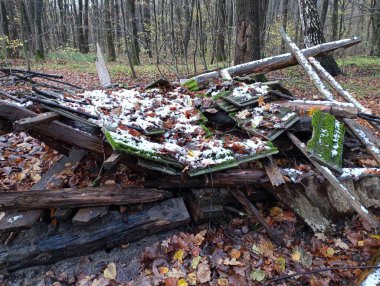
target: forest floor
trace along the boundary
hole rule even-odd
[[[337,267],[351,267],[367,265],[373,257],[379,256],[380,237],[371,233],[366,225],[357,216],[347,217],[338,222],[337,230],[331,237],[320,234],[313,234],[293,213],[275,200],[257,204],[269,224],[283,230],[286,243],[282,246],[274,245],[261,227],[255,222],[245,216],[227,215],[220,221],[209,220],[202,225],[193,226],[151,236],[138,241],[123,245],[110,251],[99,251],[91,255],[63,260],[53,265],[34,267],[17,271],[9,276],[0,277],[0,285],[86,285],[90,286],[109,285],[221,285],[261,285],[266,282],[270,285],[355,285],[355,281],[363,274],[364,270],[357,269],[331,270],[313,274],[309,273],[276,281],[276,277],[317,269]],[[11,190],[26,190],[60,157],[57,153],[23,133],[0,136],[0,183],[0,188]],[[345,74],[336,79],[364,105],[369,108],[376,114],[380,114],[380,58],[355,57],[340,60],[340,64]],[[63,74],[66,81],[91,89],[99,88],[93,83],[99,83],[91,56],[78,60],[62,57],[50,58],[44,63],[32,65],[34,70]],[[317,92],[299,67],[295,67],[271,73],[267,76],[271,79],[278,79],[296,95],[302,98],[316,98]],[[154,64],[136,67],[138,79],[130,79],[126,63],[122,61],[110,64],[109,68],[113,81],[129,87],[136,85],[144,85],[161,77]],[[91,180],[84,175],[76,177],[71,174],[65,174],[72,185],[81,185],[83,178]],[[176,80],[172,70],[163,67],[163,74],[172,80]],[[8,176],[14,168],[19,167],[22,162],[25,170],[13,176]],[[81,169],[86,170],[91,163],[85,163]],[[373,210],[380,218],[380,209]],[[20,162],[20,151],[23,156]]]

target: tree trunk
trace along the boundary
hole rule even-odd
[[[89,53],[89,0],[85,0],[84,3],[84,10],[82,23],[83,23],[82,29],[83,31],[83,53]]]
[[[371,51],[371,55],[376,56],[380,56],[380,0],[374,0],[372,8],[372,16],[371,14],[372,20],[372,38],[371,45],[372,43]]]
[[[282,19],[282,26],[285,32],[286,32],[287,28],[288,10],[288,0],[284,0],[283,4]],[[285,53],[285,43],[283,39],[282,38],[281,49],[281,53]]]
[[[324,28],[327,16],[328,8],[329,4],[329,0],[323,0],[322,5],[320,21],[321,21],[321,26],[323,30]]]
[[[226,60],[227,59],[225,49],[226,24],[226,0],[221,0],[217,2],[217,31],[216,48],[216,52],[215,57],[217,62],[221,62]]]
[[[334,41],[338,39],[338,26],[339,8],[339,0],[334,0],[333,3],[332,23],[332,40]]]
[[[138,65],[140,64],[139,53],[138,34],[138,30],[136,17],[135,6],[135,0],[127,0],[126,3],[127,3],[128,23],[131,27],[132,33],[130,33],[130,48],[132,61],[133,65]]]
[[[106,37],[107,46],[108,60],[110,61],[116,61],[116,54],[114,42],[113,37],[111,19],[111,13],[110,0],[105,0],[104,3],[105,13],[105,17]]]
[[[263,8],[267,7],[267,0],[248,1],[244,0],[237,0],[236,3],[237,30],[236,34],[235,51],[235,64],[247,62],[261,58],[262,31],[265,21],[265,15],[263,12]]]
[[[309,47],[320,44],[325,42],[325,40],[322,29],[317,10],[316,4],[314,0],[298,0],[299,6],[300,15],[304,38],[305,46]],[[332,56],[327,56],[320,59],[321,64],[333,77],[342,73],[336,62]]]
[[[35,39],[36,43],[35,58],[38,60],[44,60],[44,50],[43,39],[42,20],[43,4],[43,0],[34,0],[34,11],[35,9],[34,20],[36,32],[36,36]]]
[[[80,52],[83,53],[84,53],[84,40],[83,21],[83,0],[79,0],[78,3],[78,12],[76,16],[76,27],[78,38],[78,47]]]

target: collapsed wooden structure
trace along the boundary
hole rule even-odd
[[[264,227],[274,242],[281,243],[281,234],[266,223],[252,202],[274,197],[295,211],[314,232],[333,232],[335,216],[355,212],[375,230],[379,230],[379,222],[367,208],[379,204],[380,198],[378,187],[380,182],[379,169],[361,169],[331,170],[315,157],[311,157],[301,139],[309,136],[312,129],[310,117],[304,116],[287,128],[287,132],[275,139],[282,154],[290,153],[301,163],[314,165],[305,171],[278,167],[274,156],[270,156],[261,160],[261,168],[248,164],[244,167],[192,177],[181,175],[163,175],[161,168],[150,165],[148,169],[138,158],[112,150],[111,146],[98,135],[96,125],[87,120],[88,114],[55,104],[51,99],[67,101],[70,97],[62,97],[61,92],[74,93],[82,88],[60,80],[60,76],[20,70],[3,68],[3,83],[8,79],[13,83],[26,82],[33,84],[34,97],[24,93],[21,97],[1,89],[0,95],[7,100],[0,100],[0,132],[25,131],[64,155],[28,192],[0,192],[0,234],[10,234],[6,247],[0,247],[0,268],[11,271],[32,265],[52,263],[63,258],[89,253],[95,250],[114,247],[122,243],[154,233],[183,225],[192,220],[197,222],[224,215],[227,203],[240,202],[248,214],[254,216]],[[363,156],[365,151],[380,164],[380,141],[369,129],[359,125],[354,119],[360,117],[368,120],[377,129],[379,118],[371,113],[349,95],[319,64],[314,58],[359,43],[357,39],[342,40],[299,51],[283,31],[283,36],[293,53],[278,56],[201,75],[184,83],[190,89],[197,90],[215,77],[231,78],[254,73],[262,73],[300,63],[327,101],[316,102],[283,100],[275,103],[296,111],[301,115],[317,110],[322,110],[339,118],[348,128],[348,136],[360,152],[349,156]],[[75,167],[89,153],[96,155],[103,163],[100,172],[108,172],[121,162],[132,170],[145,175],[144,185],[125,187],[111,186],[76,189],[59,188],[64,182],[55,182],[56,189],[49,190],[49,182],[69,165],[75,172]],[[46,229],[48,224],[40,222],[47,210],[52,208],[56,211],[50,218],[58,221],[59,229],[49,233]],[[350,104],[343,104],[336,101],[320,79],[320,75]],[[123,213],[111,206],[126,206],[143,205],[140,210]],[[30,100],[47,112],[37,113],[22,105]],[[273,92],[276,99],[295,99],[274,88]],[[101,78],[107,77],[101,84],[108,85],[112,82],[103,69]],[[35,233],[35,240],[25,244],[23,237]],[[36,76],[53,82],[54,84],[36,81]],[[97,68],[104,69],[104,61],[100,59]],[[21,233],[14,238],[16,232]]]

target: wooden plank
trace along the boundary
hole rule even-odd
[[[72,146],[76,146],[81,149],[90,151],[100,155],[103,157],[104,149],[106,153],[111,153],[111,148],[107,145],[103,146],[102,140],[97,137],[73,128],[60,122],[54,121],[48,123],[44,123],[34,127],[29,133],[33,136],[42,136],[38,139],[44,140],[47,138],[53,138],[57,141],[68,144]],[[0,100],[0,117],[13,122],[23,118],[36,116],[37,114],[24,108],[14,105],[4,101]]]
[[[83,208],[79,209],[75,215],[72,220],[74,224],[85,224],[100,218],[104,216],[107,212],[109,207],[107,206],[102,206],[100,207],[93,207]]]
[[[297,65],[298,63],[295,57],[291,53],[287,53],[246,63],[230,67],[227,69],[232,77],[256,73],[267,73],[267,72],[292,66]],[[302,53],[307,57],[315,57],[324,56],[332,53],[337,50],[355,45],[361,42],[359,39],[344,39],[338,41],[322,44],[302,50]],[[194,77],[184,83],[183,85],[191,87],[195,89],[199,88],[211,80],[220,76],[220,71],[212,71]]]
[[[329,113],[334,116],[338,117],[351,118],[357,118],[358,113],[358,109],[352,104],[348,103],[343,103],[335,101],[321,101],[299,100],[295,100],[291,101],[287,101],[271,102],[273,104],[283,106],[291,109],[300,113],[307,114],[311,111],[316,110],[320,110]]]
[[[17,212],[19,211],[0,212],[0,234],[9,232],[13,232],[31,228],[37,220],[41,217],[43,212],[39,210],[30,210],[32,211]]]
[[[52,112],[46,112],[44,113],[38,114],[37,116],[25,118],[13,122],[13,128],[17,131],[24,131],[29,129],[39,124],[43,123],[47,123],[51,121],[55,120],[59,118],[59,114]]]
[[[126,188],[122,188],[118,186],[108,186],[104,187],[92,187],[80,189],[74,189],[68,188],[64,189],[44,190],[34,190],[15,192],[0,192],[0,210],[26,210],[43,208],[86,207],[93,206],[118,205],[144,203],[153,202],[165,199],[171,197],[171,193],[166,191],[153,189],[147,189],[137,186],[133,186]]]
[[[72,226],[69,222],[62,224],[58,233],[46,238],[35,238],[35,241],[16,240],[10,243],[7,247],[0,247],[0,268],[9,271],[13,271],[31,266],[35,266],[43,264],[50,264],[66,258],[84,255],[91,253],[97,250],[115,247],[120,244],[139,239],[151,234],[164,231],[184,225],[189,222],[190,218],[187,210],[182,198],[174,198],[163,202],[148,209],[135,214],[130,214],[126,222],[119,212],[108,212],[101,220],[90,223],[85,226]]]
[[[330,183],[336,190],[340,192],[343,198],[347,200],[347,201],[353,208],[363,220],[367,221],[370,226],[376,230],[376,231],[380,229],[380,222],[359,202],[355,198],[346,187],[341,184],[337,178],[333,175],[329,169],[325,167],[320,165],[319,163],[314,160],[309,158],[310,161],[314,166]],[[287,133],[289,138],[297,147],[304,155],[308,157],[308,155],[305,144],[300,141],[296,136],[291,133]]]
[[[100,47],[99,43],[96,44],[97,49],[97,53],[96,68],[101,86],[104,87],[108,87],[112,85],[111,77],[110,76]]]

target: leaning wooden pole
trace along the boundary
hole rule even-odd
[[[317,60],[313,57],[309,57],[308,59],[315,69],[319,74],[331,87],[335,89],[338,94],[346,101],[353,104],[357,107],[359,111],[363,113],[372,114],[370,110],[366,108],[360,103],[347,91],[329,74]],[[370,121],[369,122],[372,126],[378,130],[380,130],[380,126],[377,124]]]
[[[343,197],[352,207],[359,215],[364,220],[368,222],[370,226],[376,230],[380,230],[380,222],[358,201],[355,198],[351,193],[349,189],[342,185],[329,169],[321,165],[310,157],[308,154],[304,143],[303,143],[295,136],[291,133],[287,133],[289,138],[305,156],[309,158],[310,161],[314,166],[329,182],[335,189],[341,193]],[[309,76],[313,83],[327,100],[334,100],[333,96],[320,79],[318,75],[310,64],[305,56],[297,46],[291,40],[282,28],[280,32],[284,40],[292,51],[292,52],[296,57],[301,65]]]
[[[289,53],[279,55],[258,60],[230,67],[223,70],[223,72],[219,71],[213,71],[195,76],[184,83],[185,86],[192,90],[197,90],[203,85],[215,78],[219,77],[223,74],[228,74],[232,77],[237,76],[242,76],[254,73],[263,73],[284,68],[298,64],[297,60],[294,55]],[[326,43],[302,50],[302,53],[307,57],[321,57],[332,53],[337,50],[350,47],[361,42],[359,39],[344,39],[338,41]]]

